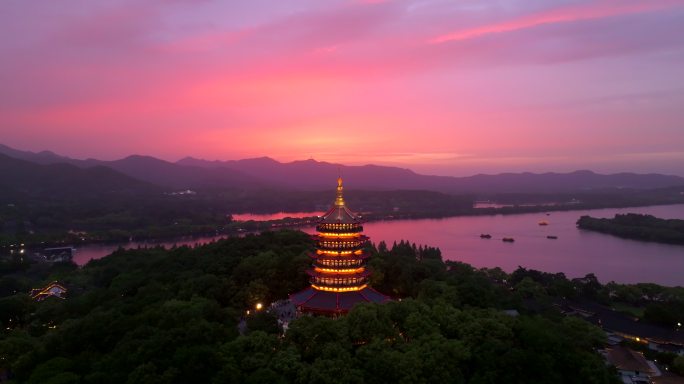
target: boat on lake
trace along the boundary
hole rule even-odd
[[[513,242],[515,241],[514,238],[510,237],[506,237],[502,238],[502,241],[505,242]]]
[[[538,224],[541,226],[545,226],[549,225],[548,221],[540,221]]]
[[[481,233],[480,238],[485,239],[490,239],[493,237],[489,234],[482,234]]]
[[[549,235],[548,234],[547,239],[558,239],[558,236],[553,235]]]

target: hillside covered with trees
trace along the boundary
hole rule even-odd
[[[661,219],[650,215],[634,214],[630,213],[628,214],[617,214],[613,219],[595,218],[588,216],[583,216],[578,220],[577,224],[579,228],[605,233],[625,238],[647,241],[678,244],[684,244],[684,220],[676,219]]]
[[[373,251],[374,286],[398,299],[386,305],[360,305],[340,319],[304,316],[290,323],[289,329],[282,338],[273,316],[264,312],[248,317],[248,331],[240,336],[237,324],[247,308],[280,299],[305,286],[311,246],[307,234],[285,231],[230,239],[195,248],[121,250],[101,260],[93,260],[80,270],[69,264],[5,265],[1,281],[0,320],[3,330],[0,339],[0,368],[7,369],[15,383],[185,383],[189,382],[242,383],[346,383],[419,382],[481,383],[504,382],[568,383],[573,382],[612,383],[613,377],[595,350],[603,341],[603,332],[580,319],[562,317],[548,306],[531,312],[523,304],[537,294],[530,279],[522,280],[520,289],[513,291],[496,282],[509,277],[500,270],[476,270],[468,265],[442,261],[439,250],[400,243],[388,249],[382,242]],[[68,298],[34,302],[25,292],[31,287],[57,279],[69,288]],[[517,308],[524,314],[513,318],[501,309]]]
[[[601,330],[580,319],[562,316],[552,305],[553,297],[584,295],[600,297],[605,287],[590,279],[568,280],[564,276],[520,269],[511,275],[497,269],[475,269],[459,262],[444,262],[438,249],[401,242],[390,247],[382,243],[370,248],[373,287],[396,299],[387,305],[358,305],[348,315],[338,319],[304,316],[292,322],[283,337],[274,317],[264,311],[247,317],[248,330],[240,335],[238,321],[257,303],[279,300],[307,285],[306,270],[312,245],[307,235],[292,230],[228,239],[194,248],[121,250],[78,269],[72,264],[28,264],[17,259],[3,263],[0,281],[0,367],[11,373],[13,383],[298,383],[441,383],[614,383],[614,375],[596,351],[606,338]],[[41,302],[32,301],[25,291],[57,279],[70,289],[65,300],[51,298]],[[520,316],[505,314],[506,309],[518,309]]]

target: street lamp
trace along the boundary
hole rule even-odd
[[[262,303],[257,303],[255,307],[257,311],[258,310],[261,310],[263,307]]]

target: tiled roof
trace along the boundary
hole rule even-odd
[[[321,223],[330,224],[334,224],[338,223],[343,224],[348,224],[359,223],[361,222],[357,215],[352,212],[345,206],[334,206],[324,214],[320,222]]]
[[[635,371],[651,374],[654,372],[643,355],[626,347],[616,346],[606,350],[606,358],[608,362],[620,370]]]
[[[290,296],[292,302],[303,310],[313,312],[327,312],[331,313],[338,312],[344,313],[349,311],[356,304],[365,302],[382,303],[389,301],[388,297],[380,293],[369,287],[367,287],[359,291],[343,292],[336,292],[320,291],[311,287]]]

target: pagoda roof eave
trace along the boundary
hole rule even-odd
[[[344,242],[359,242],[357,241],[365,242],[370,239],[368,236],[361,234],[354,236],[341,236],[334,234],[328,235],[324,235],[320,234],[314,234],[310,236],[315,240],[341,241]]]
[[[376,303],[385,303],[392,300],[389,297],[382,294],[369,287],[357,291],[345,292],[328,292],[322,291],[309,287],[304,290],[290,295],[290,299],[301,311],[325,314],[332,314],[347,313],[354,306],[359,303],[367,302]]]
[[[334,261],[343,259],[348,260],[363,260],[367,259],[371,256],[364,252],[365,253],[359,254],[340,254],[336,255],[322,254],[311,253],[309,256],[313,259],[317,260],[321,260]]]
[[[353,273],[346,273],[324,272],[320,272],[313,270],[307,270],[306,273],[310,276],[315,277],[338,278],[362,278],[370,276],[372,273],[371,271],[365,270],[363,272]]]
[[[326,212],[318,223],[319,224],[361,224],[361,220],[359,219],[357,215],[352,212],[344,205],[340,206],[335,205],[331,209]]]

